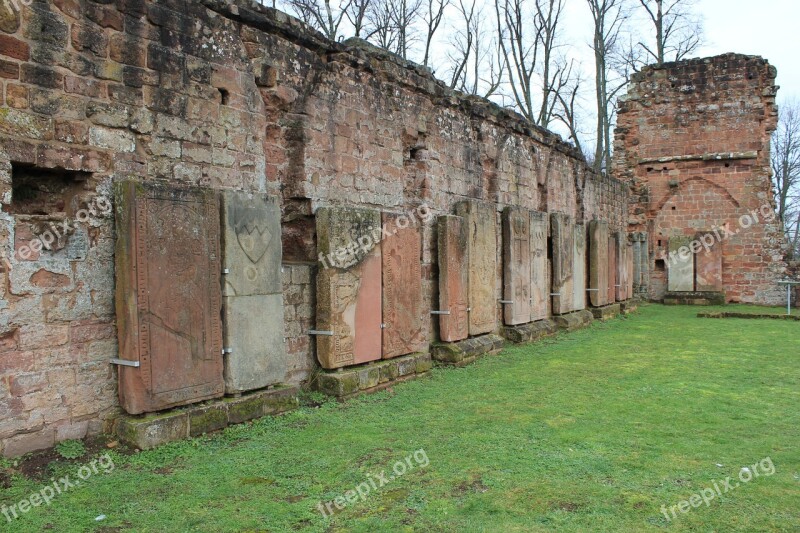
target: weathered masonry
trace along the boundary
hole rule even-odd
[[[777,126],[775,68],[762,58],[733,54],[650,67],[633,76],[627,95],[621,102],[616,133],[615,176],[631,184],[630,226],[634,243],[636,287],[644,296],[667,302],[697,302],[720,301],[766,304],[785,304],[785,289],[775,283],[785,277],[783,235],[780,222],[776,219],[770,176],[770,136]]]
[[[0,244],[0,445],[6,457],[113,428],[142,447],[293,407],[297,386],[316,376],[314,387],[342,397],[427,371],[433,358],[462,365],[479,352],[499,347],[503,339],[526,340],[589,321],[592,313],[604,318],[630,296],[634,255],[627,239],[628,206],[626,187],[618,180],[593,174],[580,154],[556,137],[489,103],[452,92],[422,69],[360,43],[332,44],[284,14],[243,1],[124,0],[0,3]]]

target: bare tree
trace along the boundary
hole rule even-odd
[[[594,52],[595,66],[595,87],[597,111],[596,144],[594,159],[594,166],[597,171],[610,167],[611,159],[611,128],[614,110],[613,104],[618,93],[626,84],[628,80],[618,80],[614,81],[611,68],[612,56],[619,46],[622,29],[630,14],[626,0],[587,0],[593,19],[594,27],[592,48]]]
[[[351,0],[348,7],[345,10],[345,15],[350,23],[353,27],[354,37],[359,38],[365,38],[369,36],[364,34],[367,30],[368,19],[367,16],[372,5],[372,0]]]
[[[447,56],[449,65],[448,70],[450,87],[468,94],[477,95],[488,98],[496,93],[504,78],[505,66],[499,46],[496,29],[488,25],[482,6],[478,7],[475,0],[468,5],[463,0],[459,0],[457,7],[464,27],[454,28],[451,34]]]
[[[778,128],[773,135],[772,144],[772,164],[775,194],[778,205],[778,215],[784,226],[790,247],[790,254],[794,258],[800,244],[800,104],[796,101],[788,101],[780,108]]]
[[[450,5],[450,0],[427,0],[427,8],[425,12],[426,38],[423,60],[423,65],[428,67],[430,56],[431,47],[434,36],[438,29],[442,21],[445,9]]]
[[[557,99],[555,83],[562,78],[563,70],[568,67],[566,62],[555,62],[556,50],[558,46],[559,24],[564,7],[564,0],[495,0],[495,8],[500,48],[508,70],[509,84],[519,111],[528,119],[543,127],[548,127],[553,117],[553,110]]]
[[[318,30],[329,39],[335,41],[339,36],[339,29],[350,7],[352,0],[340,0],[336,1],[328,0],[286,0],[287,7],[301,20],[307,24]]]
[[[649,45],[642,42],[638,43],[647,53],[649,61],[660,65],[669,60],[679,61],[686,58],[698,48],[702,41],[702,21],[693,11],[696,0],[637,0],[646,13],[655,30],[655,43]]]
[[[575,65],[573,59],[563,74],[564,81],[557,92],[558,106],[554,112],[554,118],[561,122],[569,131],[570,139],[579,151],[583,153],[583,149],[580,139],[578,112],[579,112],[578,99],[580,95],[582,85],[584,81],[580,74],[580,68],[578,68],[578,75],[572,75]]]

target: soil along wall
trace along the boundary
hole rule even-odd
[[[777,126],[776,69],[760,57],[731,54],[647,68],[633,76],[628,92],[620,106],[616,133],[615,176],[632,184],[629,231],[635,232],[638,256],[636,274],[641,274],[644,292],[654,299],[662,299],[667,291],[684,292],[701,291],[724,292],[727,301],[766,304],[785,304],[785,291],[774,282],[784,277],[783,234],[775,213],[770,176],[770,136]],[[672,260],[669,254],[696,241],[703,246]],[[642,252],[644,234],[649,242],[648,259]]]
[[[177,405],[276,382],[300,384],[319,366],[316,339],[307,332],[323,325],[317,310],[345,293],[318,302],[318,276],[342,292],[357,285],[351,272],[320,254],[332,240],[317,241],[317,209],[336,217],[354,208],[369,210],[369,219],[401,226],[397,214],[412,217],[411,229],[369,247],[377,271],[369,277],[384,293],[369,300],[382,314],[377,326],[400,326],[390,333],[366,331],[356,351],[364,361],[393,358],[405,365],[402,353],[439,340],[439,277],[437,237],[439,215],[456,215],[456,203],[467,201],[481,214],[482,243],[495,242],[494,257],[481,260],[481,292],[460,286],[452,302],[463,316],[463,298],[473,292],[497,303],[480,322],[453,319],[453,339],[468,329],[497,332],[503,323],[503,242],[501,213],[508,207],[523,209],[520,220],[539,221],[556,212],[564,216],[565,229],[602,219],[612,231],[625,230],[628,214],[626,189],[618,180],[593,174],[579,154],[555,136],[494,105],[450,91],[421,68],[357,42],[331,43],[282,13],[242,1],[133,0],[112,3],[34,2],[29,6],[1,4],[0,51],[0,244],[0,446],[7,457],[102,431],[105,423],[120,412],[118,380],[136,412]],[[549,223],[532,228],[531,317],[536,320],[551,309],[547,288],[554,249],[545,242]],[[347,334],[325,340],[324,367],[350,364]],[[283,343],[268,360],[231,360],[264,340]],[[282,312],[263,312],[261,329],[248,310],[252,299],[271,303],[254,307],[272,309],[274,291],[282,291]],[[454,264],[452,279],[472,281],[475,275]],[[165,270],[136,278],[137,262]],[[582,305],[581,297],[563,294],[564,309]],[[510,295],[524,295],[528,283],[518,276]],[[125,336],[134,323],[147,328],[147,336]],[[341,308],[337,324],[360,328]],[[270,206],[280,207],[280,228],[271,220]],[[157,213],[162,208],[171,212],[171,227]],[[215,268],[221,268],[219,293],[214,288]],[[249,380],[248,369],[270,375]],[[510,311],[518,322],[525,304]],[[176,294],[187,301],[183,307],[170,300]],[[559,272],[559,282],[569,283],[569,272]],[[157,368],[171,376],[153,380]],[[225,269],[237,276],[224,285]],[[115,358],[138,366],[109,364]],[[175,358],[163,360],[166,345]],[[416,275],[422,286],[406,284]],[[190,261],[172,256],[193,253]]]

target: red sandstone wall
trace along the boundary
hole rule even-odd
[[[62,242],[59,249],[24,260],[15,254],[47,222],[68,220],[99,193],[108,193],[113,180],[128,178],[264,192],[280,196],[283,212],[285,329],[292,383],[306,379],[315,366],[313,340],[305,333],[314,326],[315,235],[313,213],[321,204],[364,205],[399,212],[427,202],[435,213],[449,213],[457,200],[479,197],[501,208],[513,204],[541,210],[566,212],[584,221],[595,217],[609,220],[614,228],[623,228],[627,209],[624,187],[614,179],[594,176],[577,153],[557,138],[488,103],[454,94],[417,67],[372,51],[327,42],[285,15],[217,0],[119,0],[115,2],[56,0],[27,6],[0,35],[0,242],[12,269],[0,264],[0,451],[11,456],[98,431],[117,409],[115,368],[107,362],[117,355],[114,316],[113,220],[101,216]],[[11,194],[12,163],[17,173],[24,167],[72,172],[69,190],[53,192],[42,214],[14,214],[22,198]],[[426,296],[434,309],[436,282],[434,226],[424,228],[423,272]]]
[[[730,54],[722,56],[648,68],[633,77],[627,96],[621,103],[616,134],[615,175],[631,183],[632,195],[630,206],[629,231],[648,231],[650,238],[651,298],[660,299],[666,290],[667,273],[656,266],[656,260],[667,248],[671,235],[694,235],[699,231],[727,224],[737,234],[723,240],[723,281],[728,301],[767,304],[785,303],[785,297],[775,283],[784,273],[782,232],[777,222],[765,223],[763,217],[749,228],[741,227],[740,218],[763,206],[774,206],[770,178],[770,135],[777,125],[775,69],[762,58]]]

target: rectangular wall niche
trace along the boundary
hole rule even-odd
[[[17,215],[61,216],[72,217],[79,208],[77,199],[85,190],[86,181],[91,175],[87,173],[62,170],[43,169],[28,165],[12,164],[12,198],[6,212]]]

